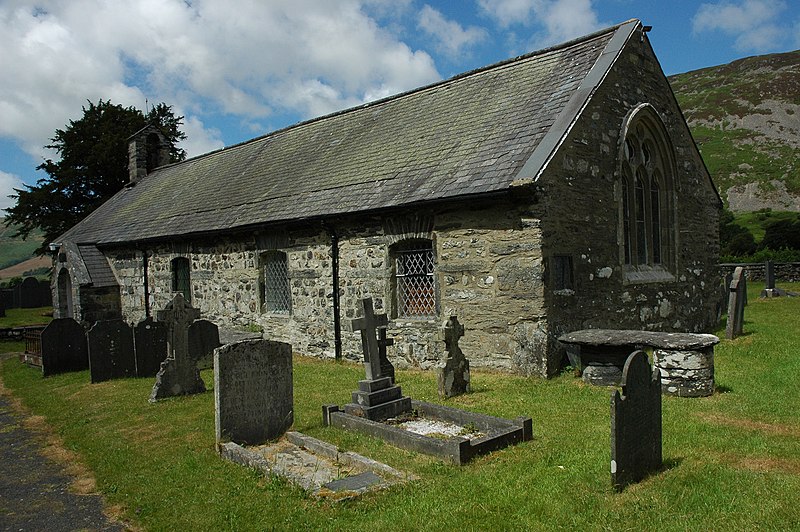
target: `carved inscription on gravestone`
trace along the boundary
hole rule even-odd
[[[286,343],[266,340],[247,340],[222,346],[214,351],[214,379],[216,442],[232,441],[242,445],[256,445],[281,436],[293,423],[293,391],[291,345]]]
[[[614,488],[620,491],[629,484],[638,482],[662,466],[662,432],[660,371],[655,368],[651,369],[646,352],[636,351],[628,357],[623,370],[622,393],[617,389],[611,397],[611,477]]]

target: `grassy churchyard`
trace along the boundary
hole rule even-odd
[[[757,299],[761,284],[752,282],[742,338],[721,341],[715,350],[717,393],[708,398],[688,399],[663,396],[663,471],[617,494],[610,485],[610,389],[584,385],[568,371],[551,381],[472,371],[473,393],[445,401],[449,405],[508,418],[526,414],[533,418],[534,439],[478,458],[463,466],[450,466],[428,456],[401,450],[373,438],[321,426],[321,404],[346,402],[364,372],[361,366],[294,357],[295,429],[418,475],[420,480],[355,500],[337,503],[317,501],[283,480],[265,477],[220,459],[214,451],[214,392],[149,404],[148,399],[154,379],[123,379],[92,385],[87,371],[45,378],[11,358],[2,364],[4,385],[34,414],[43,417],[66,448],[74,452],[95,475],[98,489],[124,521],[147,530],[356,529],[372,530],[583,529],[636,530],[784,530],[800,528],[800,385],[800,298]],[[398,381],[407,396],[438,403],[434,373],[399,370]],[[214,383],[210,370],[202,373],[209,389]],[[800,285],[778,284],[782,288],[800,292]],[[716,334],[724,339],[724,320]]]

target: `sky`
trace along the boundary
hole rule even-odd
[[[457,74],[576,38],[633,18],[653,27],[648,36],[666,75],[722,64],[747,56],[800,49],[800,0],[167,0],[0,0],[0,209],[14,205],[13,190],[48,176],[35,168],[46,159],[58,159],[58,154],[45,148],[55,133],[83,115],[82,106],[101,99],[143,110],[162,101],[184,118],[183,130],[189,138],[181,145],[191,157],[260,136],[282,127],[452,77]]]

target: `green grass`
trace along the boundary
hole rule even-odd
[[[7,328],[38,324],[44,324],[49,323],[52,319],[53,307],[43,307],[39,308],[14,308],[5,310],[6,317],[0,317],[0,328]]]
[[[87,371],[41,379],[40,372],[9,359],[1,366],[4,384],[36,414],[43,415],[68,448],[78,453],[96,475],[98,487],[111,503],[123,506],[126,519],[148,530],[366,529],[413,530],[459,529],[692,530],[783,530],[800,528],[800,411],[800,389],[795,382],[800,371],[800,338],[797,331],[800,298],[757,299],[760,286],[751,286],[742,338],[721,342],[716,351],[716,379],[722,392],[708,398],[691,399],[667,397],[663,398],[664,471],[618,494],[611,490],[609,468],[610,390],[586,385],[567,373],[551,380],[473,372],[473,393],[446,401],[448,405],[505,417],[532,416],[535,439],[476,459],[463,467],[449,465],[426,456],[397,449],[377,439],[321,426],[321,404],[346,402],[363,372],[362,367],[297,357],[294,365],[295,429],[417,474],[421,480],[358,500],[336,504],[314,500],[284,481],[262,476],[219,459],[214,450],[213,392],[148,404],[153,379],[126,379],[91,385]],[[438,401],[434,374],[399,370],[398,380],[406,394],[421,400]],[[202,374],[210,388],[213,378],[208,370]],[[800,291],[800,285],[779,284],[782,288]],[[716,333],[724,337],[724,322]]]

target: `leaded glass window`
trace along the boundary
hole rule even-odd
[[[620,255],[625,264],[633,267],[674,266],[674,219],[671,193],[674,162],[666,131],[657,114],[651,106],[643,104],[633,113],[624,131],[624,142],[621,147],[620,193],[620,224],[622,249]]]
[[[395,265],[395,282],[397,318],[429,318],[437,316],[437,307],[434,270],[435,261],[432,247],[430,242],[415,242],[413,247],[406,249],[399,249],[394,251]]]
[[[287,315],[291,313],[291,294],[288,273],[287,254],[279,251],[271,251],[262,255],[261,259],[262,265],[262,305],[265,312],[276,314],[283,314]]]

